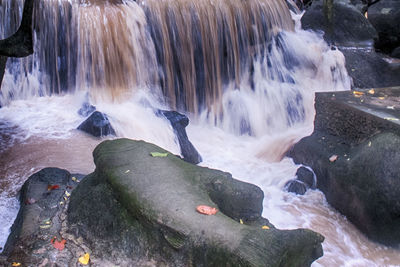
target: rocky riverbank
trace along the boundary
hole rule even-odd
[[[306,266],[322,255],[322,236],[307,229],[289,230],[278,230],[265,219],[261,217],[263,192],[256,186],[233,179],[230,174],[190,164],[154,145],[140,141],[120,139],[101,143],[94,151],[96,171],[83,179],[70,175],[67,171],[56,169],[45,169],[30,177],[21,190],[21,208],[3,257],[3,264],[18,263],[29,266],[44,266],[52,263],[63,266],[79,265],[79,258],[88,253],[92,266],[106,266],[110,265],[129,266],[191,266]],[[204,215],[195,210],[200,205],[205,205],[218,209],[215,215]]]
[[[400,247],[400,202],[398,196],[400,192],[399,166],[400,162],[400,154],[398,150],[400,143],[400,108],[399,104],[400,88],[387,88],[385,89],[373,89],[361,91],[328,93],[317,93],[315,105],[316,109],[315,128],[312,135],[304,138],[294,146],[288,155],[292,157],[296,163],[301,163],[311,167],[317,176],[317,186],[325,195],[329,203],[343,214],[371,239],[395,247]]]

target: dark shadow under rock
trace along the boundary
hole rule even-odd
[[[161,114],[170,121],[172,127],[177,137],[180,147],[182,156],[184,160],[191,163],[196,164],[200,163],[202,160],[201,156],[193,145],[189,140],[186,131],[186,127],[189,123],[188,117],[182,114],[175,111],[158,110],[157,114]]]
[[[72,194],[68,212],[69,231],[75,235],[83,237],[92,247],[94,256],[103,257],[114,264],[123,265],[128,262],[140,265],[139,259],[151,260],[156,265],[185,266],[308,266],[314,260],[322,255],[321,243],[324,239],[321,235],[305,229],[289,230],[278,230],[261,217],[263,193],[257,186],[235,180],[227,173],[190,164],[157,146],[141,141],[120,139],[102,142],[93,153],[96,166],[96,170],[83,181]],[[203,215],[195,211],[198,205],[206,205],[220,209],[215,215]],[[150,152],[169,153],[164,157],[153,157]],[[269,230],[262,229],[261,225],[269,225]],[[238,223],[241,218],[244,224]]]
[[[98,111],[94,111],[92,115],[79,125],[77,129],[81,130],[96,137],[106,136],[110,135],[114,135],[115,136],[116,134],[109,121],[107,115]]]

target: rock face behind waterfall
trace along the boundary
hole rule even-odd
[[[68,212],[69,231],[84,238],[90,245],[95,255],[104,257],[119,265],[126,263],[141,265],[140,260],[149,259],[156,265],[177,266],[306,266],[322,255],[321,244],[323,237],[309,230],[302,229],[281,231],[276,229],[261,217],[263,192],[256,186],[233,179],[230,174],[189,164],[171,154],[165,157],[151,157],[150,152],[169,153],[157,146],[141,141],[133,141],[126,139],[102,142],[94,151],[96,170],[84,180],[72,194]],[[198,205],[207,205],[218,208],[219,212],[214,215],[203,215],[195,211]],[[269,225],[269,230],[262,229],[261,225]],[[245,224],[239,224],[240,219]]]
[[[355,95],[351,92],[318,93],[316,97],[316,107],[315,130],[311,136],[303,138],[289,153],[296,163],[300,163],[310,166],[317,175],[319,189],[323,191],[329,203],[343,214],[370,238],[381,243],[396,247],[400,247],[400,151],[400,126],[396,122],[400,117],[397,107],[389,110],[386,106],[399,97],[400,91],[396,90],[383,89],[367,92],[361,92],[362,97]],[[377,104],[377,99],[383,104]]]

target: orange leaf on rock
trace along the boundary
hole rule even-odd
[[[49,191],[54,190],[59,188],[59,185],[48,185],[48,187],[47,187]]]
[[[213,215],[217,213],[218,211],[218,209],[216,208],[204,205],[200,205],[196,207],[197,212],[198,212],[202,214],[209,215]]]
[[[65,248],[65,245],[66,241],[67,240],[63,239],[60,241],[57,240],[56,237],[53,237],[51,240],[51,245],[52,243],[53,247],[61,251]]]

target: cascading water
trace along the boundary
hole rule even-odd
[[[65,168],[73,172],[90,173],[94,168],[90,153],[100,141],[74,130],[82,120],[76,112],[87,98],[109,117],[119,137],[142,139],[155,143],[175,153],[179,151],[173,132],[167,121],[154,115],[154,108],[175,109],[187,113],[191,119],[187,134],[204,159],[203,165],[232,172],[234,177],[258,184],[265,192],[264,215],[278,227],[287,228],[308,227],[320,232],[327,237],[324,244],[325,256],[314,265],[382,266],[393,265],[400,260],[396,252],[368,241],[343,218],[330,208],[319,191],[309,192],[304,196],[295,196],[282,190],[284,183],[292,178],[297,168],[290,159],[283,157],[285,151],[295,142],[312,131],[314,91],[346,90],[350,88],[350,81],[345,71],[343,54],[329,47],[317,34],[302,31],[297,21],[299,15],[291,14],[284,0],[199,0],[151,0],[135,2],[128,0],[40,0],[35,8],[34,24],[35,54],[25,59],[9,59],[0,94],[0,145],[0,180],[0,220],[3,227],[0,234],[0,244],[4,243],[17,208],[15,196],[18,189],[29,175],[43,167],[52,166]],[[23,0],[0,0],[0,39],[16,31],[22,12]]]

